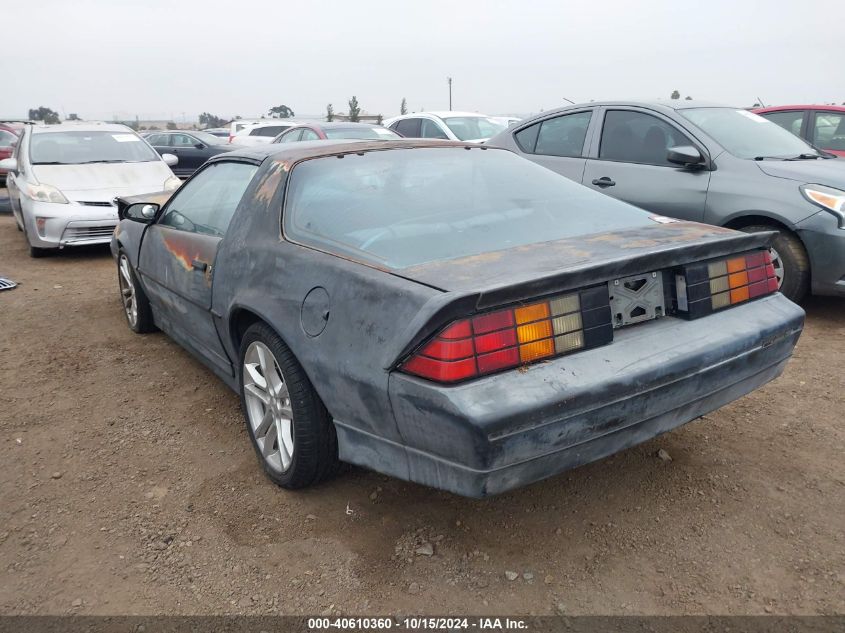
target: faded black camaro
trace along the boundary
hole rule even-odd
[[[240,393],[250,435],[267,475],[281,486],[297,489],[328,477],[342,460],[468,496],[485,496],[517,487],[624,449],[690,421],[757,388],[780,374],[802,330],[804,311],[780,295],[766,248],[770,237],[654,216],[578,185],[505,150],[458,143],[401,140],[372,142],[316,142],[255,148],[214,157],[168,200],[154,195],[119,201],[120,224],[111,243],[129,327],[140,333],[160,327]]]

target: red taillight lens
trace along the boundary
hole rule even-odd
[[[689,265],[676,275],[676,291],[678,312],[690,318],[696,318],[755,298],[773,293],[779,289],[771,258],[768,250],[749,253],[729,258]]]
[[[402,364],[402,371],[439,382],[451,383],[584,349],[609,343],[613,338],[607,286],[603,285],[574,293],[479,315],[452,323]]]

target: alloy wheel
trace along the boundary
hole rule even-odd
[[[776,249],[770,247],[770,253],[775,274],[778,284],[778,288],[780,289],[783,283],[784,275],[784,264],[782,259]]]
[[[243,374],[244,394],[248,420],[261,455],[269,468],[278,473],[287,471],[292,462],[295,449],[293,435],[293,415],[289,391],[275,356],[267,345],[259,341],[254,341],[249,346],[244,357]]]
[[[119,282],[122,300],[127,318],[131,327],[136,327],[138,320],[138,309],[136,293],[129,263],[128,259],[126,255],[121,255],[119,262]]]

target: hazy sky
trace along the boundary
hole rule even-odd
[[[0,117],[25,116],[29,108],[44,105],[65,114],[74,112],[85,118],[193,118],[204,110],[222,116],[255,116],[280,103],[301,114],[321,114],[330,102],[339,113],[354,93],[366,112],[396,115],[403,95],[411,110],[448,108],[447,76],[453,76],[453,108],[494,114],[529,113],[565,104],[564,98],[581,101],[615,98],[667,98],[674,89],[696,98],[749,106],[759,96],[766,104],[845,101],[845,72],[841,35],[845,20],[845,0],[696,1],[682,0],[479,1],[327,0],[291,3],[280,0],[0,0],[2,31]]]

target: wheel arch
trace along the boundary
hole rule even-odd
[[[236,304],[230,311],[228,331],[229,340],[237,360],[235,364],[235,378],[239,383],[241,369],[239,360],[242,340],[247,330],[252,326],[261,322],[274,332],[290,350],[294,357],[302,368],[323,405],[332,417],[331,411],[319,385],[314,379],[311,372],[289,341],[271,322],[265,315],[251,307]]]

